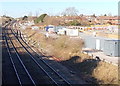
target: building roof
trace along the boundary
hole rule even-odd
[[[100,16],[96,18],[100,20],[102,19],[103,20],[118,20],[118,16]]]

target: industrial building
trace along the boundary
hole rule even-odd
[[[109,38],[104,37],[100,37],[96,36],[98,37],[92,35],[88,35],[83,33],[79,33],[79,36],[84,40],[85,44],[84,48],[88,48],[92,49],[101,50],[102,51],[107,55],[115,57],[119,57],[120,55],[120,50],[119,52],[120,48],[120,40]]]
[[[105,54],[111,56],[120,57],[120,40],[105,40],[104,46],[104,50],[103,50]]]

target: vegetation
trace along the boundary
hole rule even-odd
[[[81,50],[84,44],[84,42],[82,40],[78,39],[70,38],[66,36],[61,36],[58,38],[46,38],[44,34],[41,33],[37,34],[37,32],[33,30],[27,29],[24,31],[28,36],[29,39],[28,40],[27,39],[28,43],[33,44],[42,52],[47,56],[54,56],[60,59],[61,59],[61,63],[66,63],[64,64],[65,66],[67,65],[73,70],[78,72],[78,74],[83,75],[85,75],[84,78],[89,79],[87,78],[90,77],[94,77],[92,78],[88,78],[91,79],[92,79],[92,82],[96,81],[97,83],[102,84],[117,84],[118,80],[118,67],[112,64],[101,61],[96,60],[86,54],[81,53]],[[77,55],[77,57],[79,58],[75,59]],[[40,39],[37,38],[40,37]]]
[[[28,16],[25,16],[21,19],[23,20],[27,20]]]
[[[82,40],[78,38],[79,39],[70,38],[66,36],[61,36],[57,38],[46,38],[44,34],[40,33],[42,34],[38,33],[40,34],[35,34],[34,35],[35,31],[31,31],[31,33],[29,30],[26,30],[26,31],[28,35],[28,37],[30,37],[29,41],[32,41],[30,40],[35,39],[34,41],[36,41],[39,45],[40,46],[36,45],[36,47],[44,48],[43,49],[43,51],[49,55],[51,56],[55,56],[64,60],[66,59],[70,59],[73,54],[76,54],[81,53],[81,50],[83,46],[84,45],[83,40]],[[32,37],[29,35],[34,34]],[[36,38],[40,37],[40,39],[38,39]],[[67,57],[65,58],[60,58],[62,57]],[[29,31],[29,33],[27,32]]]
[[[40,22],[45,22],[43,21],[45,17],[47,14],[43,14],[41,15],[34,21],[36,24]]]
[[[107,14],[104,14],[104,16],[107,16]]]
[[[0,21],[1,19],[0,24],[1,22],[4,26],[4,24],[9,22],[13,20],[14,20],[14,18],[4,15],[2,17],[1,15]]]
[[[73,26],[80,26],[81,25],[78,21],[74,20],[75,21],[71,21],[66,25]]]
[[[61,14],[65,16],[77,16],[78,10],[74,7],[69,7],[65,9]]]
[[[96,17],[95,13],[94,15],[93,13],[92,17]]]

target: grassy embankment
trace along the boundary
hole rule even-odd
[[[61,59],[61,63],[64,62],[65,62],[66,65],[68,65],[79,73],[88,75],[97,79],[98,83],[107,84],[116,84],[118,81],[118,67],[113,65],[112,64],[101,61],[97,61],[93,59],[89,56],[81,52],[83,45],[84,47],[84,42],[82,40],[78,39],[73,39],[66,36],[61,36],[57,38],[46,38],[43,34],[37,33],[38,32],[33,30],[27,29],[23,32],[27,34],[28,38],[28,42],[31,44],[32,44],[41,50],[45,55],[50,56],[54,56],[60,59]],[[71,58],[72,60],[75,56],[80,57],[72,61]],[[69,64],[66,64],[67,63]]]

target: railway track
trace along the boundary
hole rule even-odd
[[[9,52],[9,56],[14,69],[14,71],[18,80],[20,85],[29,84],[36,85],[40,84],[39,79],[38,80],[34,79],[38,76],[34,77],[35,76],[30,69],[26,63],[27,62],[23,60],[25,60],[24,55],[22,55],[20,54],[18,49],[15,47],[19,44],[20,47],[21,45],[21,50],[25,52],[24,53],[28,54],[26,55],[26,59],[29,58],[30,62],[33,63],[34,63],[34,65],[38,67],[39,70],[42,70],[42,74],[45,74],[48,79],[49,77],[49,81],[53,84],[58,85],[64,84],[66,85],[70,85],[72,84],[61,75],[53,68],[51,66],[50,67],[48,63],[41,59],[38,61],[35,56],[34,57],[32,53],[34,52],[35,54],[35,51],[31,49],[31,47],[29,46],[24,42],[17,37],[12,29],[8,29],[6,30],[5,28],[4,33],[4,38],[6,43],[8,54]],[[12,52],[16,53],[13,56]],[[28,47],[30,48],[25,48]],[[38,57],[37,53],[36,54]],[[23,74],[24,76],[21,75]],[[13,36],[10,36],[11,35]]]
[[[51,66],[49,66],[49,64],[45,60],[41,58],[40,54],[37,53],[37,52],[35,52],[35,50],[32,49],[21,37],[16,37],[20,44],[22,45],[27,52],[35,62],[36,64],[38,64],[39,67],[42,68],[44,71],[52,79],[52,77],[51,76],[57,75],[58,77],[55,77],[55,78],[58,78],[58,82],[57,79],[56,80],[53,80],[57,84],[56,82],[61,83],[61,84],[65,84],[65,83],[67,84],[70,85],[71,83],[67,80],[63,76],[57,72],[58,71],[51,67]],[[35,59],[35,56],[34,56],[31,54],[31,51],[32,53],[35,53],[37,58],[38,57],[39,58],[39,62]],[[17,36],[15,35],[15,31],[14,31],[11,29],[11,31],[14,34],[14,36]],[[51,69],[51,70],[46,70],[46,71],[44,70],[44,68],[46,69]],[[44,67],[44,68],[41,67]],[[26,48],[26,47],[28,47]],[[43,65],[41,66],[41,65]],[[59,79],[59,78],[61,78]],[[61,80],[59,81],[59,80]],[[48,74],[49,73],[49,74]]]
[[[19,42],[24,48],[30,56],[35,63],[49,76],[49,79],[50,77],[55,84],[56,84],[60,83],[58,84],[66,84],[70,85],[69,81],[68,81],[54,69],[50,66],[49,65],[48,63],[43,60],[44,59],[39,58],[40,59],[39,62],[35,59],[35,55],[34,57],[31,53],[32,52],[35,53],[37,56],[38,57],[40,56],[29,46],[24,42],[21,40],[20,42],[20,40],[17,36],[16,38]],[[14,35],[15,37],[15,34],[12,30],[11,28],[11,31]],[[25,48],[25,46],[26,46],[26,47]],[[27,47],[29,48],[26,48]],[[55,78],[55,79],[54,80],[54,78]],[[30,51],[31,51],[31,52],[30,52]]]
[[[10,38],[7,38],[7,34],[6,33],[4,37],[7,48],[7,50],[9,54],[10,59],[14,69],[14,71],[19,82],[18,84],[22,86],[22,85],[29,84],[36,86],[36,85],[34,81],[28,71],[20,57],[18,53],[15,48],[15,47],[12,42]],[[14,50],[14,51],[16,55],[11,54],[11,48]],[[15,57],[17,58],[12,58]],[[10,49],[10,45],[11,47]]]

